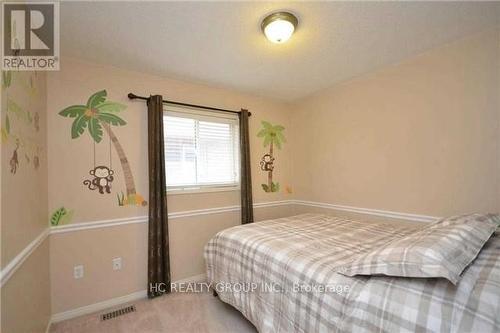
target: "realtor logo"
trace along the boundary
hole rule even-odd
[[[45,2],[7,2],[2,4],[2,17],[3,25],[2,48],[2,70],[8,70],[31,71],[35,70],[39,71],[48,70],[59,70],[59,3]]]

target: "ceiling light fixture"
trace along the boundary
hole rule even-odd
[[[297,26],[298,22],[297,17],[292,14],[288,12],[277,12],[272,14],[271,14],[264,18],[261,24],[261,28],[267,39],[274,43],[283,43],[287,41],[292,35]]]

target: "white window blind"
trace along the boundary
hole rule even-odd
[[[237,115],[200,111],[194,109],[165,105],[164,121],[165,153],[167,190],[198,189],[214,187],[239,187],[239,123]]]

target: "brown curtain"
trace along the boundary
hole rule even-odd
[[[148,98],[148,151],[149,173],[149,217],[148,240],[148,297],[153,298],[161,295],[170,292],[170,272],[169,249],[168,226],[168,219],[166,193],[166,182],[164,153],[163,116],[163,101],[161,95],[155,95]]]
[[[249,115],[248,110],[241,109],[240,116],[240,143],[241,165],[240,169],[241,185],[241,220],[242,224],[251,223],[254,221],[253,214],[252,184],[251,175],[250,147],[249,138]]]

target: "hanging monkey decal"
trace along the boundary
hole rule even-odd
[[[39,168],[40,164],[39,154],[40,152],[40,147],[37,147],[36,150],[36,152],[33,158],[33,165],[35,170],[37,170]]]
[[[106,193],[111,194],[111,185],[114,179],[114,172],[112,169],[111,139],[110,137],[109,146],[109,167],[102,165],[96,166],[96,145],[95,140],[93,146],[93,156],[94,168],[89,171],[89,174],[94,178],[84,180],[83,184],[87,186],[89,190],[94,190],[98,189],[99,193],[102,194]]]
[[[18,151],[20,144],[19,139],[16,139],[16,147],[14,151],[10,160],[10,167],[11,167],[10,171],[12,174],[16,174],[19,163],[18,158]]]
[[[272,171],[274,168],[274,162],[275,158],[269,154],[265,154],[262,158],[260,162],[260,166],[262,171]]]
[[[105,166],[96,166],[95,168],[89,171],[89,173],[94,179],[88,179],[83,181],[83,184],[87,186],[90,190],[94,190],[98,189],[100,194],[104,194],[104,190],[106,193],[110,193],[111,188],[111,184],[114,179],[113,175],[115,171]]]

